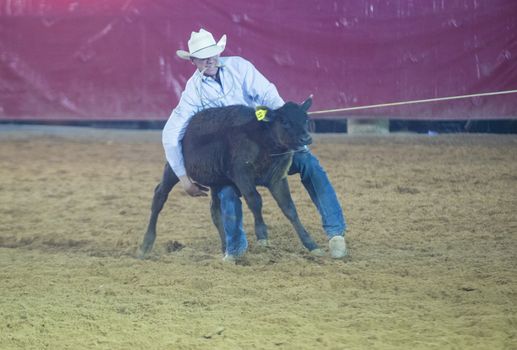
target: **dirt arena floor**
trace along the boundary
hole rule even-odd
[[[145,232],[153,190],[161,175],[164,160],[158,131],[125,131],[72,128],[11,128],[0,124],[0,349],[517,349],[517,136],[463,135],[316,136],[313,150],[329,173],[344,208],[349,227],[347,234],[350,256],[340,261],[313,257],[304,250],[287,220],[282,216],[268,193],[262,191],[272,247],[264,251],[257,247],[251,227],[252,219],[246,208],[245,220],[251,247],[244,262],[234,266],[222,262],[218,235],[210,222],[208,198],[191,198],[175,188],[159,221],[157,242],[149,260],[137,260],[134,253]],[[320,244],[327,249],[319,217],[297,178],[292,176],[289,182],[302,220]]]

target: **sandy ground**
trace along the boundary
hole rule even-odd
[[[164,159],[157,131],[111,131],[90,129],[18,127],[0,126],[0,349],[517,349],[517,137],[480,135],[317,136],[313,149],[328,172],[344,208],[349,227],[346,238],[352,255],[342,261],[312,257],[304,250],[286,219],[280,213],[269,194],[263,191],[265,220],[269,223],[272,247],[265,251],[256,246],[249,211],[244,214],[251,247],[244,262],[234,266],[222,263],[218,236],[209,218],[209,199],[191,198],[174,188],[159,221],[157,242],[150,259],[141,261],[133,257],[145,231],[153,189],[160,178]],[[289,179],[302,221],[321,245],[327,248],[318,215],[295,175]]]

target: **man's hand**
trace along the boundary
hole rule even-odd
[[[205,193],[209,190],[208,188],[198,184],[192,182],[188,176],[181,176],[179,179],[184,189],[189,195],[194,197],[203,196],[207,196],[207,193]]]

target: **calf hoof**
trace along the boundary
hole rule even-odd
[[[257,245],[262,248],[266,248],[269,247],[269,240],[267,239],[261,239],[257,240]]]
[[[148,247],[147,249],[142,246],[139,246],[136,252],[136,257],[139,259],[143,259],[147,258],[150,251],[150,250]]]
[[[311,249],[310,254],[314,256],[318,256],[320,257],[325,255],[324,251],[323,250],[319,248],[316,248],[312,250]]]

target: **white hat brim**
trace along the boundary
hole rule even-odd
[[[226,35],[223,35],[219,41],[214,45],[204,48],[193,53],[183,50],[177,50],[176,52],[177,56],[183,59],[188,60],[192,58],[196,58],[203,59],[215,56],[223,52],[225,48],[226,44]]]

